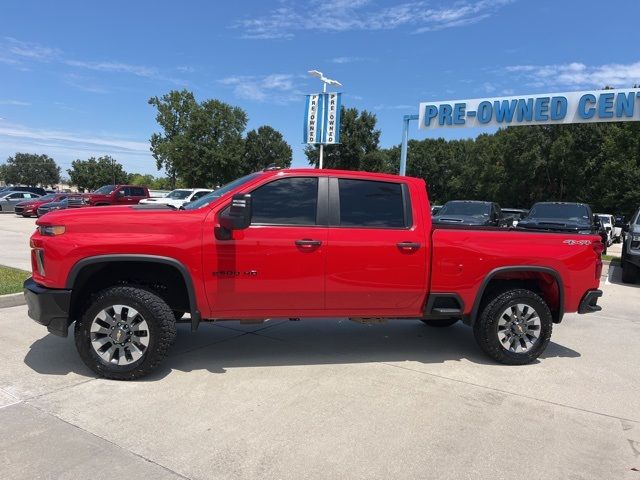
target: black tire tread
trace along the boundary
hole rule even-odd
[[[495,297],[486,303],[474,325],[474,336],[481,349],[490,357],[500,363],[511,365],[523,365],[533,362],[546,348],[550,340],[552,329],[552,317],[550,309],[544,300],[534,292],[526,289],[513,289],[498,293]],[[520,298],[539,303],[542,311],[536,309],[541,320],[544,333],[532,350],[521,353],[514,353],[506,351],[498,342],[497,337],[493,338],[493,322],[497,322],[497,317],[510,301]]]
[[[115,286],[100,291],[89,301],[80,320],[76,322],[74,336],[77,349],[84,363],[92,370],[105,378],[117,380],[132,380],[146,376],[152,371],[163,361],[167,354],[170,346],[174,343],[176,335],[176,329],[174,313],[161,297],[150,291],[142,288],[127,286]],[[83,322],[91,322],[93,319],[85,317],[92,306],[105,300],[114,297],[129,299],[142,305],[151,313],[151,318],[145,318],[148,323],[156,321],[160,332],[156,339],[156,348],[147,352],[142,362],[129,371],[112,371],[102,364],[95,361],[90,350],[91,346],[85,342],[83,327]]]

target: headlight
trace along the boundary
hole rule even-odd
[[[65,233],[65,226],[39,226],[38,229],[40,234],[46,236],[56,236]]]
[[[636,242],[640,242],[640,235],[633,235],[632,237],[632,241]]]

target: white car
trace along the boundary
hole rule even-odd
[[[603,227],[606,231],[608,240],[607,242],[609,247],[614,241],[614,219],[612,215],[608,214],[601,214],[597,213],[598,216]]]
[[[194,201],[213,191],[209,189],[176,189],[167,194],[166,196],[158,198],[149,198],[141,200],[139,204],[160,204],[171,205],[179,208],[187,203]]]

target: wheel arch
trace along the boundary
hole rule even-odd
[[[554,323],[561,323],[564,313],[564,285],[561,275],[554,268],[526,265],[498,267],[490,271],[482,282],[476,294],[468,324],[473,325],[486,298],[485,295],[504,291],[507,284],[514,284],[522,288],[528,288],[538,292],[547,303],[552,313]]]
[[[103,268],[118,264],[139,263],[166,267],[179,272],[187,297],[187,302],[186,306],[191,316],[191,330],[196,330],[202,317],[198,308],[195,290],[191,276],[186,266],[175,258],[143,254],[110,254],[108,255],[101,255],[84,258],[74,264],[67,277],[65,286],[74,292],[71,303],[71,312],[74,313],[83,297],[82,292],[91,291],[90,287],[77,288],[76,282],[90,279],[92,273],[98,272]],[[70,321],[74,320],[76,315],[70,315]]]

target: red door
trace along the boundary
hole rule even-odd
[[[217,240],[214,235],[217,215],[210,215],[205,223],[204,260],[207,295],[214,315],[222,318],[236,317],[295,316],[324,308],[324,294],[325,254],[327,238],[327,226],[318,224],[318,214],[321,209],[318,203],[318,183],[326,187],[326,180],[310,177],[287,177],[277,179],[258,187],[250,192],[252,196],[253,214],[251,227],[235,232],[233,240]]]
[[[331,178],[330,183],[330,203],[338,208],[331,209],[327,254],[326,309],[337,315],[362,316],[416,315],[421,312],[427,289],[429,253],[429,237],[424,230],[423,221],[415,221],[421,216],[421,212],[412,211],[409,195],[409,185],[396,182],[371,181],[345,178],[337,179]]]

